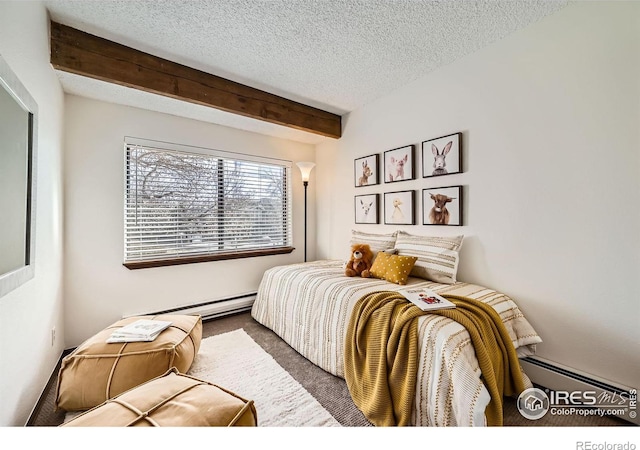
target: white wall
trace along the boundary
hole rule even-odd
[[[20,426],[25,424],[58,361],[63,349],[63,337],[62,266],[62,129],[64,97],[56,76],[49,63],[48,17],[42,2],[0,2],[0,53],[37,103],[39,111],[38,148],[36,176],[37,183],[36,200],[36,253],[35,276],[28,282],[0,299],[0,353],[2,360],[0,367],[0,426]],[[51,345],[51,330],[54,326],[59,338]]]
[[[639,28],[640,4],[635,2],[579,2],[491,46],[423,77],[418,81],[348,115],[342,140],[320,144],[317,149],[318,177],[318,257],[346,259],[351,228],[383,233],[396,228],[384,225],[354,225],[353,196],[368,193],[464,184],[465,227],[414,226],[401,228],[416,234],[461,233],[465,234],[459,278],[506,292],[516,300],[545,342],[538,347],[539,356],[610,381],[636,387],[640,378],[640,306],[637,283],[640,278],[640,158],[640,32]],[[421,141],[460,131],[464,134],[464,173],[442,177],[418,180],[357,189],[353,187],[353,159],[410,144],[420,145]]]
[[[298,168],[294,165],[292,169],[294,243],[295,251],[290,254],[135,270],[123,267],[124,136],[132,136],[140,138],[297,161],[313,161],[315,156],[313,146],[159,113],[67,95],[65,113],[65,318],[67,325],[66,346],[75,346],[101,329],[128,314],[152,312],[256,291],[264,270],[274,265],[302,262],[304,249],[304,193]],[[308,193],[309,209],[309,230],[315,230],[314,213],[315,177],[313,173]],[[312,245],[307,252],[310,260],[315,256]],[[309,242],[314,242],[315,233],[309,232]]]

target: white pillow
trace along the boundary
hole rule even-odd
[[[395,245],[397,232],[395,232],[388,234],[378,234],[361,232],[356,230],[352,230],[350,245],[359,244],[368,244],[375,256],[379,251],[383,251],[393,249]]]
[[[462,245],[463,236],[422,236],[412,235],[403,231],[398,231],[395,246],[399,255],[406,256],[414,256],[418,258],[410,275],[416,277],[445,284],[453,284],[457,282],[456,277],[459,261],[459,251]]]

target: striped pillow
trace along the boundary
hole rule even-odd
[[[411,272],[411,276],[420,278],[445,284],[452,284],[456,282],[456,277],[459,261],[459,251],[462,245],[463,236],[422,236],[412,235],[402,231],[398,231],[395,246],[399,255],[410,256],[416,256],[418,258]]]
[[[368,233],[352,230],[350,245],[359,244],[368,244],[375,255],[380,251],[393,249],[395,245],[397,232],[395,232],[388,234],[380,234]]]

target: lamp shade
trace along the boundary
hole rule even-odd
[[[300,170],[302,175],[302,181],[304,182],[308,182],[309,180],[310,174],[312,170],[315,166],[315,163],[311,162],[298,162],[296,163]]]

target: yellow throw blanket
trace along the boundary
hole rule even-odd
[[[368,419],[377,426],[410,426],[415,395],[418,364],[418,317],[427,314],[437,314],[452,319],[466,328],[473,343],[484,383],[491,397],[485,412],[488,426],[499,426],[503,424],[503,396],[517,395],[524,390],[524,383],[520,366],[515,349],[498,313],[490,306],[475,299],[448,295],[443,295],[455,304],[457,308],[424,312],[404,298],[401,294],[391,291],[381,291],[365,295],[355,305],[350,320],[345,341],[345,379],[354,402]]]

